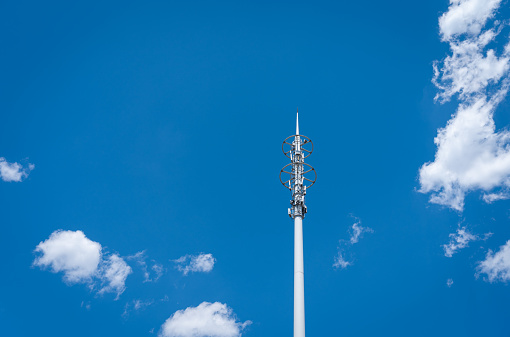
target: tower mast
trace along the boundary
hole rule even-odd
[[[296,134],[285,139],[282,146],[282,150],[287,157],[291,159],[291,163],[286,165],[280,172],[280,180],[282,184],[290,190],[292,195],[291,206],[288,210],[289,216],[294,219],[294,337],[305,337],[305,319],[304,296],[304,274],[303,251],[303,219],[307,211],[305,201],[306,189],[314,184],[317,176],[314,168],[307,164],[303,160],[313,152],[313,144],[309,138],[299,134],[299,120],[297,111],[296,120]],[[289,180],[282,179],[282,173],[288,175]],[[293,137],[292,143],[289,141]],[[286,171],[287,167],[291,171]],[[314,176],[310,176],[313,172]]]

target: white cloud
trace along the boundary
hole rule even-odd
[[[82,231],[65,231],[59,230],[52,233],[48,239],[40,243],[36,247],[35,252],[42,254],[35,259],[34,265],[41,267],[49,267],[54,273],[63,272],[65,281],[71,283],[86,283],[91,282],[96,275],[102,254],[102,248],[100,244],[87,238]]]
[[[103,260],[103,264],[100,270],[99,276],[103,282],[103,286],[99,291],[100,294],[107,292],[115,292],[117,295],[116,300],[125,290],[125,283],[128,275],[132,273],[131,267],[120,257],[116,254],[111,254],[107,259]]]
[[[494,15],[494,11],[500,6],[501,0],[450,0],[450,6],[447,12],[442,15],[439,20],[440,30],[444,40],[448,40],[461,34],[478,35],[488,19]]]
[[[186,275],[190,272],[210,272],[213,268],[216,260],[212,254],[202,254],[196,255],[185,255],[174,261],[177,265],[177,269]]]
[[[442,246],[444,250],[446,257],[451,257],[459,250],[467,247],[470,241],[474,241],[479,239],[478,236],[472,234],[467,230],[465,226],[457,229],[456,233],[449,234],[450,239],[449,243]]]
[[[176,312],[169,318],[165,322],[162,326],[159,336],[164,337],[240,337],[245,327],[252,323],[249,321],[242,323],[237,321],[237,319],[231,308],[224,304],[217,302],[214,303],[204,302],[196,307],[189,307],[184,310],[180,310]]]
[[[436,98],[443,102],[458,94],[460,106],[444,128],[438,130],[438,136],[434,139],[437,149],[434,161],[426,163],[420,168],[419,177],[422,193],[431,193],[430,202],[446,206],[459,211],[463,211],[465,194],[477,190],[496,195],[493,190],[510,188],[510,132],[506,130],[496,131],[493,115],[500,102],[505,98],[509,87],[510,57],[510,45],[507,41],[501,52],[486,47],[494,41],[501,31],[503,24],[494,21],[494,28],[482,30],[488,19],[493,17],[502,1],[486,0],[452,0],[449,11],[440,18],[440,28],[443,40],[448,42],[452,53],[444,59],[440,70],[437,62],[434,66],[434,83],[440,90]]]
[[[496,103],[481,98],[470,105],[462,105],[455,116],[449,121],[447,127],[438,131],[438,135],[435,140],[438,148],[434,162],[424,164],[420,170],[421,193],[434,192],[430,200],[431,202],[448,206],[459,211],[463,211],[465,194],[470,191],[478,189],[489,191],[495,188],[510,186],[510,152],[508,148],[510,137],[510,133],[505,131],[496,133],[492,114]]]
[[[133,303],[133,309],[136,310],[140,310],[145,308],[148,306],[152,305],[154,301],[152,300],[146,301],[138,300],[134,300]]]
[[[349,266],[350,265],[352,265],[352,262],[347,261],[344,256],[344,252],[340,250],[339,251],[336,257],[335,258],[333,266],[336,268],[341,268],[343,269]]]
[[[122,258],[116,254],[112,254],[105,257],[102,251],[102,247],[100,243],[88,239],[82,231],[69,231],[57,230],[51,234],[49,238],[36,246],[35,253],[39,254],[34,260],[33,265],[43,268],[49,268],[53,273],[63,272],[64,281],[71,284],[78,283],[84,283],[89,285],[91,289],[99,287],[98,293],[101,294],[108,292],[113,292],[117,294],[117,299],[125,289],[125,283],[127,276],[131,273],[131,269]]]
[[[337,268],[341,268],[343,269],[353,264],[353,260],[349,261],[346,257],[346,249],[351,246],[359,242],[359,241],[363,236],[364,233],[373,233],[373,230],[370,228],[361,226],[361,221],[357,218],[355,218],[356,222],[354,223],[349,231],[350,233],[350,237],[348,241],[343,240],[339,240],[338,252],[336,258],[335,256],[333,267]]]
[[[453,285],[454,281],[453,283],[453,279],[449,278],[446,283],[449,288]]]
[[[20,182],[29,175],[30,171],[35,168],[35,164],[28,164],[28,167],[24,167],[20,164],[16,162],[12,163],[7,162],[4,157],[0,157],[0,176],[3,181],[8,182]]]
[[[488,44],[493,41],[497,37],[500,30],[490,29],[477,37],[460,41],[455,40],[449,43],[452,54],[444,59],[442,68],[439,71],[437,62],[434,63],[434,75],[433,82],[441,91],[435,97],[443,102],[447,101],[454,95],[458,93],[460,99],[468,99],[473,95],[479,94],[484,91],[487,86],[498,82],[502,77],[508,73],[510,60],[508,47],[504,49],[503,53],[499,56],[496,55],[496,51],[492,49],[485,50]]]
[[[144,282],[157,282],[164,272],[164,267],[160,264],[156,263],[156,261],[152,260],[153,265],[152,265],[151,269],[154,274],[152,277],[147,265],[146,259],[147,259],[146,255],[145,250],[135,254],[126,258],[130,260],[135,260],[142,270],[144,275]]]
[[[508,193],[504,192],[501,192],[497,193],[493,193],[485,194],[483,195],[483,199],[486,203],[490,204],[496,201],[501,200],[506,200],[510,198],[510,196]]]
[[[501,282],[506,282],[510,281],[510,239],[505,245],[501,246],[499,251],[495,253],[489,250],[484,261],[481,261],[478,266],[478,274],[487,274],[487,280],[492,283],[500,281]]]
[[[124,311],[122,315],[125,319],[128,317],[130,312],[133,311],[139,311],[144,310],[148,307],[154,303],[154,300],[146,300],[136,299],[125,304]]]
[[[361,220],[360,222],[359,219],[352,225],[352,231],[350,239],[350,243],[353,244],[358,243],[360,238],[362,238],[364,232],[365,233],[373,233],[373,230],[370,228],[361,226]]]
[[[162,265],[160,264],[154,263],[151,269],[152,269],[155,274],[154,282],[158,281],[161,276],[163,275],[164,269]]]
[[[90,302],[88,302],[82,301],[81,304],[82,309],[83,307],[87,310],[90,310],[91,309],[91,305]]]

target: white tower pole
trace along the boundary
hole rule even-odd
[[[299,211],[294,213],[294,266],[294,337],[305,337],[305,318],[304,295],[304,272],[303,249],[303,232],[302,223],[304,212]],[[302,165],[299,165],[301,161],[299,158],[294,158],[298,160],[294,168],[297,180],[295,186],[295,193],[299,194],[302,189],[302,175],[303,170]],[[296,126],[295,149],[298,154],[301,153],[301,141],[299,135],[299,124],[298,111],[296,117]],[[304,203],[304,194],[303,196],[303,205]]]
[[[304,295],[304,274],[303,251],[303,239],[302,216],[295,216],[294,221],[294,229],[295,233],[294,238],[295,239],[294,246],[294,337],[305,337],[305,318]]]
[[[303,251],[303,220],[307,210],[305,203],[305,197],[307,189],[315,183],[317,175],[313,167],[305,163],[304,159],[312,153],[313,149],[313,144],[309,138],[299,134],[299,123],[297,114],[296,121],[296,134],[285,139],[282,145],[282,149],[285,155],[291,159],[291,163],[287,164],[280,172],[280,182],[291,191],[292,195],[291,206],[288,210],[289,216],[294,219],[294,337],[305,337],[305,318],[304,295],[304,274]],[[282,179],[282,174],[288,175],[288,179]],[[291,171],[286,171],[289,166]],[[290,138],[294,138],[291,144]],[[315,176],[309,176],[313,173]]]

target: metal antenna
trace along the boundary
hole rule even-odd
[[[283,141],[282,148],[283,153],[292,161],[280,170],[280,182],[291,191],[292,199],[290,202],[291,206],[288,211],[289,216],[294,219],[295,234],[294,255],[294,337],[305,337],[304,295],[304,276],[303,253],[303,240],[302,221],[307,211],[305,200],[306,190],[314,184],[317,178],[316,170],[308,164],[304,163],[304,159],[308,157],[313,151],[313,142],[307,137],[299,134],[299,130],[298,111],[296,117],[296,134],[288,137]],[[291,138],[294,138],[291,143]]]

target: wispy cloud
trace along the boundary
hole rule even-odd
[[[159,335],[161,337],[240,337],[244,329],[253,322],[247,321],[243,323],[237,321],[237,319],[231,308],[225,304],[218,302],[212,303],[204,302],[196,307],[189,307],[184,310],[180,310],[176,312],[169,318],[165,322],[162,326]]]
[[[103,254],[101,244],[92,240],[88,239],[82,231],[69,231],[57,230],[51,234],[49,238],[36,246],[35,251],[38,255],[34,260],[33,265],[43,268],[48,268],[55,273],[62,272],[64,281],[69,284],[83,283],[88,285],[92,289],[96,289],[99,294],[110,292],[117,293],[116,300],[125,291],[125,281],[132,270],[122,258],[116,254]]]
[[[144,282],[157,282],[164,272],[164,268],[163,265],[159,264],[154,260],[151,260],[152,264],[151,270],[150,272],[146,261],[147,259],[145,250],[136,253],[136,254],[127,257],[128,260],[135,260],[142,270],[144,275]],[[150,274],[152,270],[152,275]]]
[[[185,275],[186,275],[190,272],[210,272],[213,268],[216,261],[212,254],[204,254],[202,253],[198,255],[187,255],[183,256],[173,261],[178,265],[175,267]]]
[[[506,96],[509,88],[510,48],[507,36],[503,49],[490,48],[507,23],[493,20],[502,0],[451,0],[449,9],[439,20],[441,39],[449,44],[451,52],[443,61],[434,63],[434,75],[433,82],[440,90],[436,97],[438,101],[445,102],[457,95],[460,102],[457,111],[443,128],[438,130],[438,134],[434,141],[437,147],[434,161],[426,163],[420,168],[419,177],[422,193],[431,193],[430,202],[446,206],[459,211],[463,211],[465,195],[471,191],[480,190],[497,195],[497,189],[507,189],[510,185],[510,131],[506,130],[496,131],[493,114],[499,104]],[[483,199],[492,202],[498,198],[488,197]]]
[[[136,299],[129,302],[125,303],[124,311],[122,315],[126,319],[132,311],[139,311],[144,310],[148,307],[154,304],[154,300],[146,300]]]
[[[99,270],[98,276],[101,280],[102,286],[98,293],[102,294],[106,292],[115,292],[117,295],[117,299],[125,290],[125,282],[128,276],[132,271],[131,267],[120,257],[116,254],[113,254],[103,259],[101,267]]]
[[[348,254],[347,250],[353,245],[359,242],[359,241],[363,236],[364,233],[373,233],[372,229],[368,227],[362,227],[359,219],[355,218],[356,222],[353,224],[349,230],[350,236],[349,240],[339,240],[338,252],[336,257],[335,257],[333,266],[336,268],[340,268],[343,269],[353,264],[353,261],[347,258],[346,255]]]
[[[91,309],[91,305],[90,302],[88,302],[82,301],[81,303],[81,307],[87,309],[85,310],[89,310]]]
[[[505,245],[501,246],[499,250],[495,253],[491,250],[489,250],[484,261],[479,262],[477,270],[477,275],[486,274],[486,280],[492,283],[495,282],[506,282],[510,281],[510,239]]]
[[[373,233],[373,230],[370,228],[361,226],[361,222],[358,218],[357,220],[352,226],[352,230],[350,240],[349,240],[351,244],[353,244],[358,243],[360,238],[361,238],[364,233]]]
[[[506,200],[510,198],[510,195],[506,192],[500,192],[498,193],[493,193],[485,194],[483,195],[483,199],[486,203],[490,204],[496,201],[501,200]]]
[[[451,288],[451,286],[452,286],[454,282],[453,283],[453,279],[449,278],[446,283],[447,287]]]
[[[471,241],[477,241],[481,240],[485,241],[494,234],[490,232],[486,233],[481,237],[478,235],[472,233],[468,230],[466,226],[461,227],[460,224],[455,233],[450,233],[449,236],[450,239],[448,243],[443,245],[442,246],[444,250],[444,255],[447,257],[451,257],[460,250],[467,247]]]
[[[455,233],[449,234],[450,239],[449,243],[442,246],[446,257],[451,257],[459,250],[464,248],[468,246],[469,242],[472,241],[478,240],[478,236],[474,235],[468,231],[466,227],[459,227]]]
[[[346,260],[346,259],[344,256],[345,253],[344,253],[343,249],[340,249],[339,247],[337,255],[335,258],[333,266],[336,268],[340,268],[343,269],[349,266],[350,265],[352,265],[352,262]]]
[[[29,173],[35,168],[35,165],[30,163],[25,167],[17,162],[11,163],[7,162],[4,157],[0,157],[0,176],[3,181],[8,182],[21,182],[24,178],[28,177]]]

